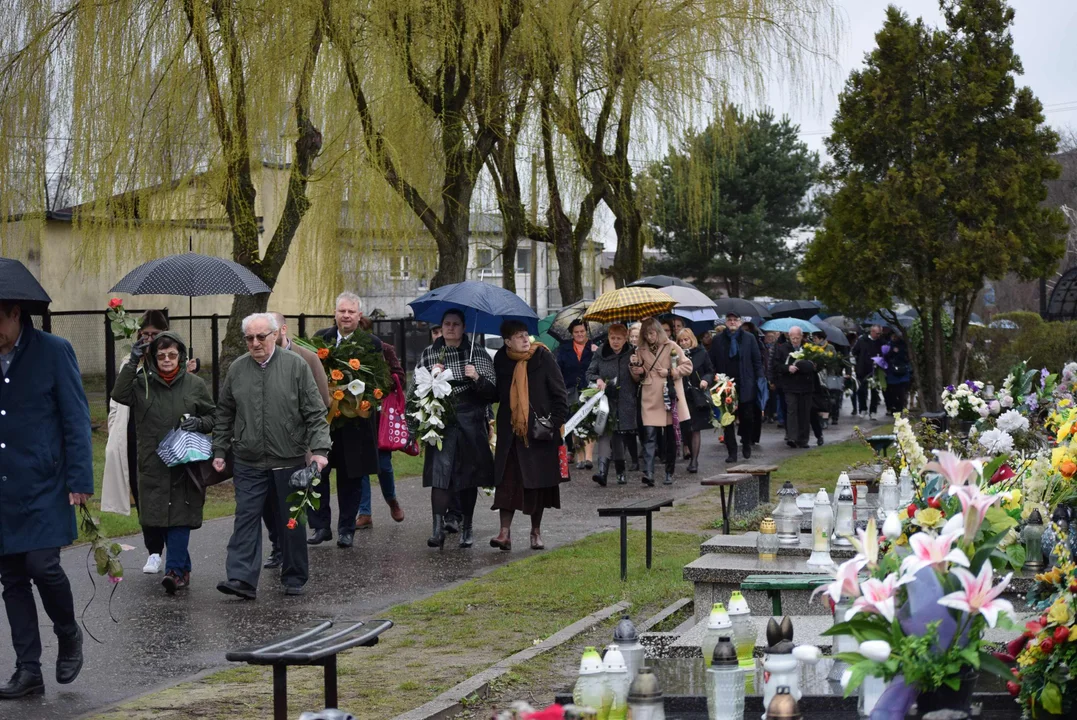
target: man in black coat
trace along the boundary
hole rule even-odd
[[[361,497],[363,476],[377,475],[379,468],[377,437],[377,413],[372,413],[370,418],[356,418],[331,432],[332,444],[328,464],[322,474],[323,487],[328,487],[330,469],[336,469],[338,505],[338,546],[343,548],[352,547]],[[358,328],[361,316],[361,299],[352,292],[345,292],[337,297],[334,326],[317,332],[316,337],[339,344],[364,331]],[[307,513],[313,531],[308,544],[315,545],[332,539],[331,522],[332,518],[330,497],[325,496],[317,510]],[[382,342],[378,337],[370,334],[375,351],[382,352]]]
[[[788,331],[788,342],[778,345],[773,352],[772,361],[772,375],[783,390],[787,402],[786,421],[786,444],[791,447],[808,448],[809,444],[814,382],[816,378],[814,363],[807,360],[797,360],[789,356],[801,350],[803,342],[803,330],[795,326]]]
[[[851,354],[855,360],[855,375],[859,384],[857,390],[859,410],[862,415],[868,407],[870,420],[875,420],[880,398],[878,390],[871,388],[870,397],[870,409],[868,403],[869,379],[875,368],[873,358],[881,354],[881,349],[885,342],[882,336],[882,327],[874,324],[870,329],[868,335],[861,336],[852,347]]]
[[[713,340],[708,352],[716,372],[733,378],[736,386],[738,399],[737,421],[744,459],[750,459],[752,442],[757,433],[760,416],[757,404],[759,396],[759,380],[765,376],[758,342],[755,336],[744,331],[741,327],[741,317],[732,311],[726,315],[726,329]],[[727,463],[738,462],[737,443],[734,428],[731,424],[725,428],[724,436],[728,454]]]

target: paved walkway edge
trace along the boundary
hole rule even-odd
[[[413,710],[396,716],[393,720],[445,720],[452,717],[464,709],[463,701],[476,694],[484,692],[491,682],[505,674],[515,666],[558,647],[598,624],[629,609],[629,602],[622,601],[591,614],[562,629],[541,642],[500,661],[486,670],[451,688],[433,700]]]

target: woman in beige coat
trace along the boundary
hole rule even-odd
[[[676,457],[676,435],[679,423],[691,419],[681,380],[692,372],[692,362],[678,345],[668,338],[662,327],[656,319],[648,318],[643,321],[640,333],[640,345],[630,361],[632,374],[640,381],[640,403],[644,437],[644,459],[643,482],[650,487],[654,485],[655,454],[661,437],[666,470],[664,484],[672,484]]]

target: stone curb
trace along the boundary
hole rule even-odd
[[[515,666],[556,648],[598,624],[628,609],[630,603],[622,601],[591,614],[562,629],[539,643],[501,660],[486,670],[449,689],[433,700],[408,712],[396,716],[393,720],[447,720],[464,709],[463,700],[476,694],[484,692],[492,681],[505,674]]]

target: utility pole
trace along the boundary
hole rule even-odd
[[[530,303],[533,309],[538,313],[538,293],[537,282],[538,260],[538,243],[530,239]],[[533,226],[537,226],[538,208],[537,188],[538,182],[537,153],[531,152],[531,222]]]

